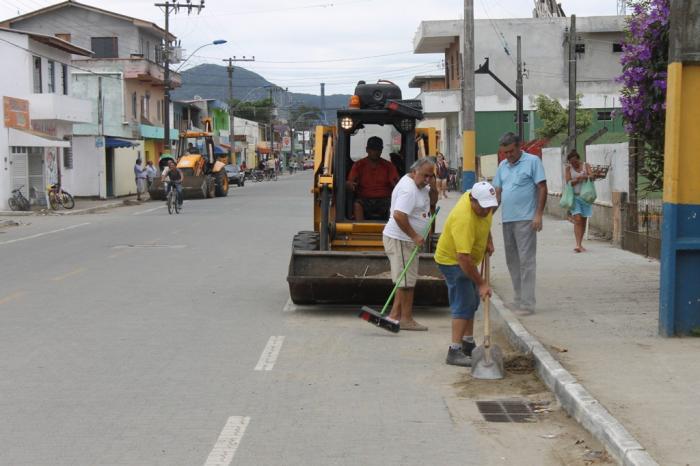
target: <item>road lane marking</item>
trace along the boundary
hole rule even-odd
[[[282,310],[284,312],[295,312],[297,311],[297,307],[290,298],[289,298]]]
[[[272,370],[280,352],[285,336],[272,336],[268,341],[254,370],[259,371],[268,371]]]
[[[91,223],[89,222],[73,225],[63,228],[24,237],[0,242],[0,245],[15,243],[21,241],[37,238],[52,234],[70,230],[84,226],[88,225]]]
[[[142,211],[136,212],[131,215],[141,215],[146,213],[153,212],[153,211],[167,207],[167,205],[162,205],[160,206]]]
[[[61,281],[74,275],[81,273],[86,270],[84,267],[79,267],[71,271],[66,273],[62,275],[56,276],[51,278],[52,281]]]
[[[250,417],[246,416],[233,416],[229,418],[203,466],[229,466],[240,443],[247,427],[250,422]]]
[[[4,304],[11,301],[16,300],[23,296],[25,294],[23,291],[19,291],[10,294],[2,298],[0,298],[0,305]]]

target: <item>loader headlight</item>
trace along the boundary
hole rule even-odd
[[[413,130],[415,126],[415,123],[413,119],[407,118],[406,119],[402,119],[399,124],[401,131],[406,132]]]
[[[352,118],[346,116],[341,119],[340,124],[343,129],[347,131],[351,130],[353,127],[354,123],[352,119]]]

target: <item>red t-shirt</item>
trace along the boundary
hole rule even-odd
[[[399,178],[398,173],[394,165],[385,159],[379,159],[378,163],[372,163],[368,158],[364,158],[352,164],[353,165],[347,180],[358,180],[359,185],[356,193],[359,198],[384,198],[391,197],[392,190]]]

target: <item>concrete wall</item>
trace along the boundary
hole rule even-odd
[[[592,145],[587,147],[587,162],[593,165],[610,165],[607,178],[595,181],[597,199],[593,206],[593,215],[589,221],[590,228],[608,237],[612,237],[613,224],[612,191],[628,192],[628,143],[615,144]],[[545,170],[549,195],[546,211],[551,215],[563,218],[567,214],[559,206],[563,184],[562,177],[561,152],[559,148],[544,148],[542,160]]]
[[[95,196],[104,197],[106,193],[105,172],[105,159],[104,148],[99,148],[95,147],[95,136],[74,136],[72,140],[73,158],[73,163],[74,169],[69,171],[64,172],[63,179],[68,190],[75,196],[81,196],[90,197]]]
[[[136,193],[136,188],[133,169],[136,159],[143,156],[143,151],[139,148],[123,148],[114,150],[114,196],[124,196]],[[143,141],[141,141],[141,147],[143,147]]]
[[[139,134],[134,132],[135,126],[121,124],[126,121],[124,102],[124,82],[121,78],[122,74],[118,72],[102,73],[102,90],[104,105],[103,112],[104,130],[103,134],[116,137],[131,138]],[[73,72],[73,87],[75,95],[84,98],[90,98],[92,102],[92,122],[88,124],[75,124],[74,129],[74,134],[81,135],[99,135],[98,120],[98,102],[95,97],[99,94],[99,77],[93,73],[79,72]]]

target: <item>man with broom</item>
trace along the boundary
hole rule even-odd
[[[390,261],[392,280],[395,284],[407,265],[408,269],[402,279],[395,297],[389,318],[400,323],[400,330],[426,331],[427,327],[415,321],[412,314],[415,286],[418,275],[418,258],[408,264],[414,248],[422,246],[424,242],[423,234],[428,224],[430,209],[437,201],[437,193],[430,184],[434,181],[435,164],[428,157],[417,159],[410,168],[410,172],[402,177],[393,190],[391,199],[390,218],[383,231],[383,242],[386,253]]]
[[[493,213],[498,205],[495,188],[487,182],[478,182],[471,189],[463,194],[448,216],[439,239],[434,258],[446,281],[452,317],[452,337],[446,360],[447,364],[467,367],[471,366],[471,355],[475,345],[473,334],[474,314],[479,306],[480,300],[492,294],[491,288],[478,271],[478,267],[486,254],[492,255],[494,249],[490,231]]]

